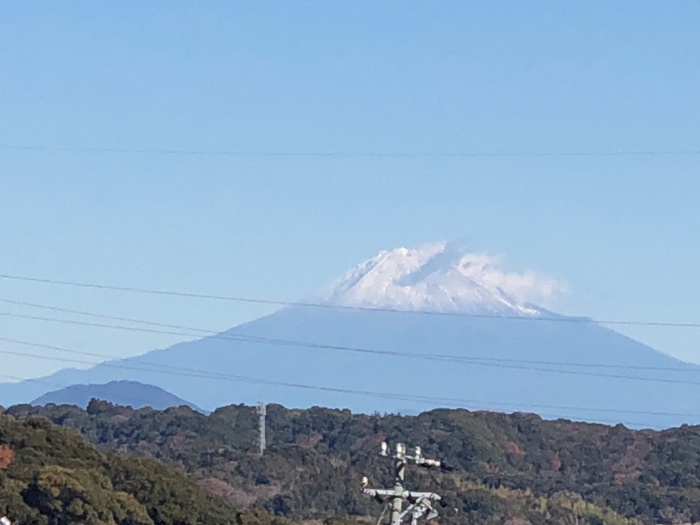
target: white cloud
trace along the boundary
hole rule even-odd
[[[566,283],[560,280],[540,274],[529,269],[523,272],[506,272],[501,267],[501,258],[484,253],[473,253],[467,252],[462,254],[459,262],[460,272],[482,285],[493,290],[498,289],[521,303],[532,303],[542,305],[549,305],[552,299],[568,290]]]

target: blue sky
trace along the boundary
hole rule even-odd
[[[473,249],[503,256],[507,270],[532,269],[568,282],[569,291],[554,304],[560,311],[597,318],[700,322],[700,271],[700,154],[571,156],[449,157],[449,153],[544,153],[699,150],[700,123],[699,3],[695,2],[311,2],[172,2],[162,3],[124,2],[4,3],[0,13],[0,273],[287,300],[308,295],[351,266],[383,249],[463,237]],[[0,297],[221,330],[269,310],[245,305],[79,290],[2,280]],[[8,337],[127,356],[173,342],[180,338],[0,317],[0,331]],[[674,355],[700,363],[699,329],[628,329],[624,332]],[[242,156],[89,152],[93,149],[235,151],[258,153],[340,153],[333,157],[257,155]],[[54,370],[60,363],[0,355],[0,367],[7,374],[30,376]],[[0,304],[0,312],[43,315],[39,310]],[[400,154],[368,158],[360,153]],[[19,351],[21,347],[5,343],[2,348]]]

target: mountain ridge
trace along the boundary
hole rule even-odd
[[[207,409],[229,402],[284,401],[287,405],[300,408],[316,405],[346,407],[358,412],[395,411],[408,408],[416,411],[448,405],[444,402],[410,402],[367,396],[285,387],[274,382],[287,382],[379,392],[410,393],[417,396],[463,399],[465,407],[520,411],[531,405],[556,405],[603,410],[573,411],[535,410],[550,418],[560,416],[589,420],[638,422],[651,426],[668,426],[696,420],[679,416],[648,416],[631,419],[630,414],[617,414],[614,410],[700,413],[700,408],[689,393],[693,386],[663,382],[677,379],[673,372],[648,372],[646,376],[661,383],[651,383],[634,379],[617,379],[579,374],[577,369],[556,367],[553,373],[530,367],[493,366],[476,362],[456,363],[347,352],[316,348],[299,348],[226,339],[240,336],[288,339],[361,348],[490,357],[507,360],[526,357],[546,361],[596,362],[622,366],[630,364],[700,370],[697,366],[677,361],[609,329],[586,323],[545,323],[485,318],[429,316],[409,313],[322,310],[298,307],[286,309],[222,333],[223,338],[213,337],[178,344],[117,363],[136,368],[141,360],[149,363],[148,370],[138,371],[99,365],[86,371],[64,370],[50,377],[51,383],[99,383],[121,378],[151,383],[182,397],[190,396],[194,404]],[[194,377],[154,373],[152,363],[207,371],[219,377]],[[41,388],[42,384],[29,383],[0,386],[0,400],[9,405],[8,387]],[[224,379],[221,374],[242,375],[271,381],[262,384]],[[513,323],[504,331],[502,323]]]
[[[413,411],[449,406],[510,412],[530,410],[552,418],[561,417],[663,428],[684,423],[700,422],[700,400],[694,394],[695,383],[686,372],[700,373],[700,366],[682,362],[594,322],[547,322],[542,317],[560,316],[539,306],[525,306],[538,295],[552,294],[560,285],[531,273],[503,273],[492,257],[465,253],[461,247],[438,243],[427,248],[388,250],[350,270],[326,292],[323,307],[291,306],[216,335],[181,343],[117,362],[101,364],[87,370],[63,370],[46,379],[55,384],[100,383],[121,379],[153,384],[206,409],[235,402],[255,403],[260,400],[301,408],[317,405],[346,408],[363,413]],[[445,279],[465,288],[465,293],[451,291],[443,305],[473,312],[476,304],[485,315],[422,315],[429,306],[420,294],[439,290]],[[16,384],[0,384],[0,403],[7,405],[30,401],[46,392],[46,386],[30,381]],[[403,293],[408,302],[396,309],[336,308],[332,305],[377,304],[392,299],[405,287],[419,294]],[[367,273],[376,270],[363,287],[356,288]],[[628,368],[632,365],[649,369],[642,372]],[[507,294],[512,305],[499,300]],[[379,266],[390,259],[391,264],[382,270]]]

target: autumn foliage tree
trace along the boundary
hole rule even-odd
[[[13,459],[14,455],[13,451],[9,447],[0,444],[0,470],[4,469],[10,465]]]

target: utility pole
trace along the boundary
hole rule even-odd
[[[266,448],[266,404],[263,402],[258,402],[257,407],[257,411],[259,418],[259,453],[261,457],[263,455]]]
[[[405,444],[397,443],[394,455],[390,456],[387,443],[381,443],[380,455],[384,457],[390,457],[394,460],[395,472],[394,488],[390,489],[376,489],[367,487],[369,481],[365,476],[362,480],[363,492],[368,495],[374,497],[378,502],[386,504],[377,521],[377,525],[380,525],[387,511],[390,511],[390,525],[400,525],[409,518],[412,525],[417,525],[417,520],[424,516],[428,520],[434,519],[438,514],[432,506],[432,501],[441,502],[441,496],[431,492],[418,492],[406,490],[403,485],[406,465],[410,463],[425,467],[439,467],[445,470],[450,470],[444,463],[438,460],[424,458],[420,447],[415,447],[413,455],[407,455]],[[404,510],[404,501],[408,505]]]

